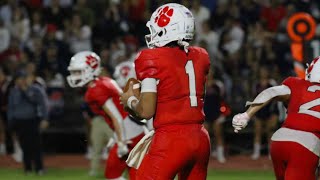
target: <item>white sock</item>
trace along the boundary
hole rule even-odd
[[[217,156],[224,157],[224,147],[220,145],[221,146],[217,146]]]
[[[18,153],[22,152],[20,145],[17,140],[16,142],[15,140],[14,145],[14,153]]]
[[[92,147],[91,146],[87,146],[87,153],[91,153],[92,151]]]
[[[261,145],[259,143],[255,143],[254,146],[254,153],[258,153],[256,154],[260,153]]]
[[[5,154],[6,150],[6,147],[4,143],[1,143],[0,146],[0,154]]]

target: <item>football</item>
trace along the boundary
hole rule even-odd
[[[133,88],[134,96],[138,98],[139,100],[141,88],[141,82],[134,78],[130,78],[127,82],[123,90],[125,92],[127,92],[129,88],[130,82],[133,82]],[[138,122],[143,119],[139,117],[138,117],[133,110],[130,109],[126,107],[125,110],[131,115],[131,119],[135,121],[136,122]]]
[[[135,97],[139,98],[140,96],[141,84],[139,80],[138,82],[138,80],[134,78],[130,78],[127,82],[125,86],[123,91],[126,92],[128,91],[130,82],[133,82],[133,90]]]

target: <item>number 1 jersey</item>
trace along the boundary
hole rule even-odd
[[[142,50],[135,60],[135,67],[137,78],[141,81],[146,78],[153,78],[157,79],[157,102],[156,113],[154,117],[154,128],[156,129],[163,126],[175,124],[188,124],[203,123],[204,119],[204,114],[203,110],[205,87],[206,77],[210,68],[210,62],[208,54],[205,49],[198,47],[188,47],[189,52],[187,53],[178,47],[163,47],[159,48]]]
[[[283,125],[283,127],[310,132],[312,132],[320,138],[320,84],[310,82],[300,78],[294,77],[290,77],[284,80],[283,84],[289,87],[291,91],[290,99],[289,100],[287,110],[287,116],[286,120]]]

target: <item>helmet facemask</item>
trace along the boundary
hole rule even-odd
[[[154,48],[155,46],[155,42],[154,40],[158,34],[154,28],[151,24],[149,20],[148,23],[146,25],[149,29],[150,34],[146,35],[145,36],[146,43],[149,49],[150,48]]]
[[[314,83],[320,83],[320,56],[314,59],[313,60],[310,65],[308,63],[307,66],[305,76],[305,80],[307,80]]]
[[[82,87],[94,79],[94,77],[93,76],[89,76],[89,73],[87,73],[88,69],[89,68],[84,68],[86,69],[73,69],[71,70],[69,69],[70,74],[67,78],[67,80],[70,86],[74,88],[75,87]]]

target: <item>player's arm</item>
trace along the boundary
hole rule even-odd
[[[118,156],[121,157],[125,155],[129,152],[125,142],[126,138],[125,137],[125,133],[123,123],[123,119],[121,114],[111,98],[109,98],[104,104],[102,108],[110,118],[113,124],[115,133],[116,133],[118,140],[117,145],[118,143]]]
[[[121,99],[122,103],[133,111],[137,116],[142,118],[145,119],[150,119],[154,116],[156,111],[157,93],[157,82],[155,78],[145,78],[141,83],[141,93],[139,99],[138,98],[134,96],[133,88],[133,84],[132,81],[129,85],[128,91],[124,93],[121,95]]]
[[[157,95],[156,93],[148,92],[144,92],[146,93],[141,93],[139,100],[132,101],[131,106],[133,111],[135,111],[138,116],[144,119],[150,120],[148,119],[150,119],[154,116],[156,108],[156,101]]]
[[[114,127],[114,129],[118,139],[118,141],[124,141],[124,132],[123,123],[123,119],[120,112],[119,111],[113,102],[112,98],[109,98],[102,107],[105,112],[110,118]]]
[[[253,102],[248,102],[247,101],[246,106],[250,105],[246,112],[238,114],[233,117],[232,124],[235,130],[235,132],[237,132],[247,126],[249,120],[261,109],[272,101],[274,100],[283,101],[285,102],[289,100],[291,92],[290,88],[288,86],[284,85],[281,85],[272,87],[266,89],[259,94],[254,100]]]

